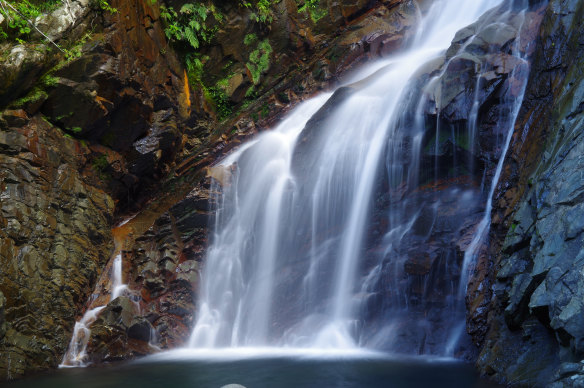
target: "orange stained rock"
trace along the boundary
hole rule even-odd
[[[190,116],[191,101],[190,96],[190,91],[188,75],[185,69],[184,71],[183,92],[180,96],[179,102],[180,112],[179,112],[182,117],[186,118]]]

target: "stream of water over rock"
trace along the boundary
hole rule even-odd
[[[452,355],[457,353],[464,326],[464,296],[470,266],[490,221],[491,200],[523,94],[528,67],[517,47],[519,40],[505,50],[518,63],[510,77],[519,80],[513,91],[500,99],[505,108],[496,119],[498,133],[492,146],[499,161],[477,167],[479,100],[479,86],[491,77],[473,48],[490,36],[506,33],[516,36],[521,32],[524,5],[517,2],[437,0],[424,17],[407,51],[362,70],[334,93],[320,95],[300,105],[273,130],[265,132],[216,165],[223,178],[212,186],[217,206],[190,346],[194,348],[261,348],[342,349],[365,348],[412,354]],[[466,119],[458,129],[442,128],[441,111],[452,97],[442,83],[449,66],[462,58],[474,61],[473,99],[467,105]],[[435,232],[447,228],[443,209],[456,209],[458,222],[473,216],[476,222],[468,227],[464,258],[457,257],[454,249],[435,248]],[[470,178],[468,183],[436,189],[449,173],[465,169],[471,173],[450,176],[479,176],[479,182]],[[451,152],[447,162],[440,150],[444,131],[453,133],[448,147],[466,152]],[[455,36],[462,44],[443,59],[457,32],[472,23],[474,27]],[[438,62],[437,70],[421,82],[413,82],[430,64]],[[418,260],[414,249],[427,246],[439,253]],[[428,104],[434,103],[434,123],[429,123]]]

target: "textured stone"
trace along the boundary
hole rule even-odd
[[[478,363],[480,370],[503,382],[534,386],[582,386],[583,374],[580,361],[584,354],[584,247],[582,243],[584,211],[584,184],[580,172],[583,166],[584,142],[582,105],[584,78],[581,70],[582,42],[581,18],[584,13],[584,6],[581,2],[552,0],[547,7],[541,26],[541,38],[535,50],[529,85],[511,146],[511,158],[499,184],[498,200],[494,210],[494,224],[491,230],[492,251],[496,261],[492,282],[495,292],[491,300],[487,332],[481,343],[482,348]],[[524,334],[528,329],[541,333],[537,340]],[[534,354],[546,354],[542,359],[535,358]]]
[[[61,131],[38,117],[32,117],[29,122],[23,115],[16,115],[20,120],[11,122],[20,126],[0,131],[0,223],[0,261],[2,268],[0,275],[0,291],[6,298],[0,313],[0,367],[0,378],[15,378],[23,374],[56,366],[60,361],[69,340],[76,316],[87,299],[97,275],[110,254],[111,244],[110,224],[114,205],[110,197],[81,174],[89,150],[75,141],[64,137]]]

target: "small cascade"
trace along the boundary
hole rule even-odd
[[[122,274],[123,267],[122,266],[122,254],[123,253],[119,252],[114,259],[111,280],[112,288],[110,300],[114,300],[119,296],[127,289],[127,285],[123,283]]]
[[[350,349],[362,347],[412,354],[454,355],[464,328],[464,291],[475,252],[488,227],[492,198],[523,95],[528,68],[517,47],[525,13],[520,3],[491,0],[466,2],[436,1],[424,18],[408,51],[363,70],[333,94],[321,95],[300,105],[276,128],[261,134],[215,166],[224,178],[211,183],[217,206],[214,227],[202,277],[201,294],[190,344],[198,349],[279,347],[310,349]],[[517,65],[507,78],[516,82],[500,93],[501,109],[491,129],[495,141],[482,142],[479,127],[485,95],[479,88],[505,70],[505,61],[493,71],[495,51],[507,41],[515,40],[516,48],[504,58]],[[461,83],[451,75],[464,66],[472,90],[449,91],[448,83]],[[462,94],[468,93],[468,106],[463,104],[461,118],[454,118],[449,106]],[[461,237],[472,240],[462,248],[454,246]],[[478,158],[478,152],[489,152],[491,160],[486,162]],[[476,220],[475,224],[464,225],[464,219]],[[483,191],[483,180],[492,183]],[[459,258],[460,251],[466,252],[464,260]]]
[[[515,86],[518,90],[510,101],[508,102],[511,107],[511,113],[503,120],[502,126],[507,128],[499,159],[489,188],[484,214],[479,224],[472,240],[465,252],[462,264],[461,275],[458,286],[457,293],[457,297],[459,301],[458,315],[464,317],[465,313],[465,306],[463,301],[465,300],[470,275],[475,264],[481,248],[481,244],[484,243],[491,225],[491,214],[494,194],[502,172],[505,160],[513,134],[517,117],[522,104],[527,84],[527,75],[529,71],[529,63],[519,49],[520,35],[516,40],[512,48],[512,55],[520,61],[520,65],[516,66],[511,75],[512,78],[521,81]],[[464,325],[460,325],[453,329],[452,334],[446,349],[446,354],[451,355],[465,327]],[[525,21],[525,15],[528,4],[527,0],[518,0],[517,3],[521,3],[522,10],[516,18],[520,19],[518,31],[521,31]],[[476,124],[471,130],[472,137],[476,136]],[[473,102],[473,115],[475,110]]]
[[[73,334],[67,350],[59,367],[81,367],[86,365],[87,349],[91,332],[91,326],[97,319],[101,311],[112,301],[124,293],[127,289],[127,285],[123,283],[123,271],[122,248],[126,235],[123,226],[127,221],[117,227],[123,232],[114,233],[115,249],[109,264],[110,269],[109,274],[109,279],[103,279],[98,282],[98,289],[104,282],[109,284],[109,298],[100,297],[100,291],[96,290],[89,301],[87,310],[79,321],[75,323]]]

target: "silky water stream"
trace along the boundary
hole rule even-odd
[[[85,385],[90,386],[188,386],[219,387],[232,381],[252,387],[322,386],[370,387],[400,386],[482,386],[470,367],[453,359],[468,352],[464,298],[474,260],[489,228],[493,193],[499,179],[526,84],[528,65],[519,41],[528,2],[489,0],[463,1],[435,1],[422,20],[408,50],[360,71],[333,93],[322,94],[301,104],[274,129],[264,132],[217,164],[227,178],[213,184],[216,208],[201,286],[196,320],[188,348],[156,355],[132,364],[113,368],[93,382],[99,371],[79,372],[65,371],[44,381],[49,386]],[[507,79],[514,79],[513,87],[499,96],[501,107],[487,145],[482,145],[478,122],[481,115],[481,85],[491,78],[490,52],[477,53],[486,37],[508,34],[507,55],[515,61]],[[473,62],[470,98],[456,128],[440,115],[453,99],[445,85],[462,58]],[[487,147],[492,157],[480,158],[478,152]],[[113,294],[123,289],[122,283],[114,285]],[[485,45],[500,51],[496,44]]]

